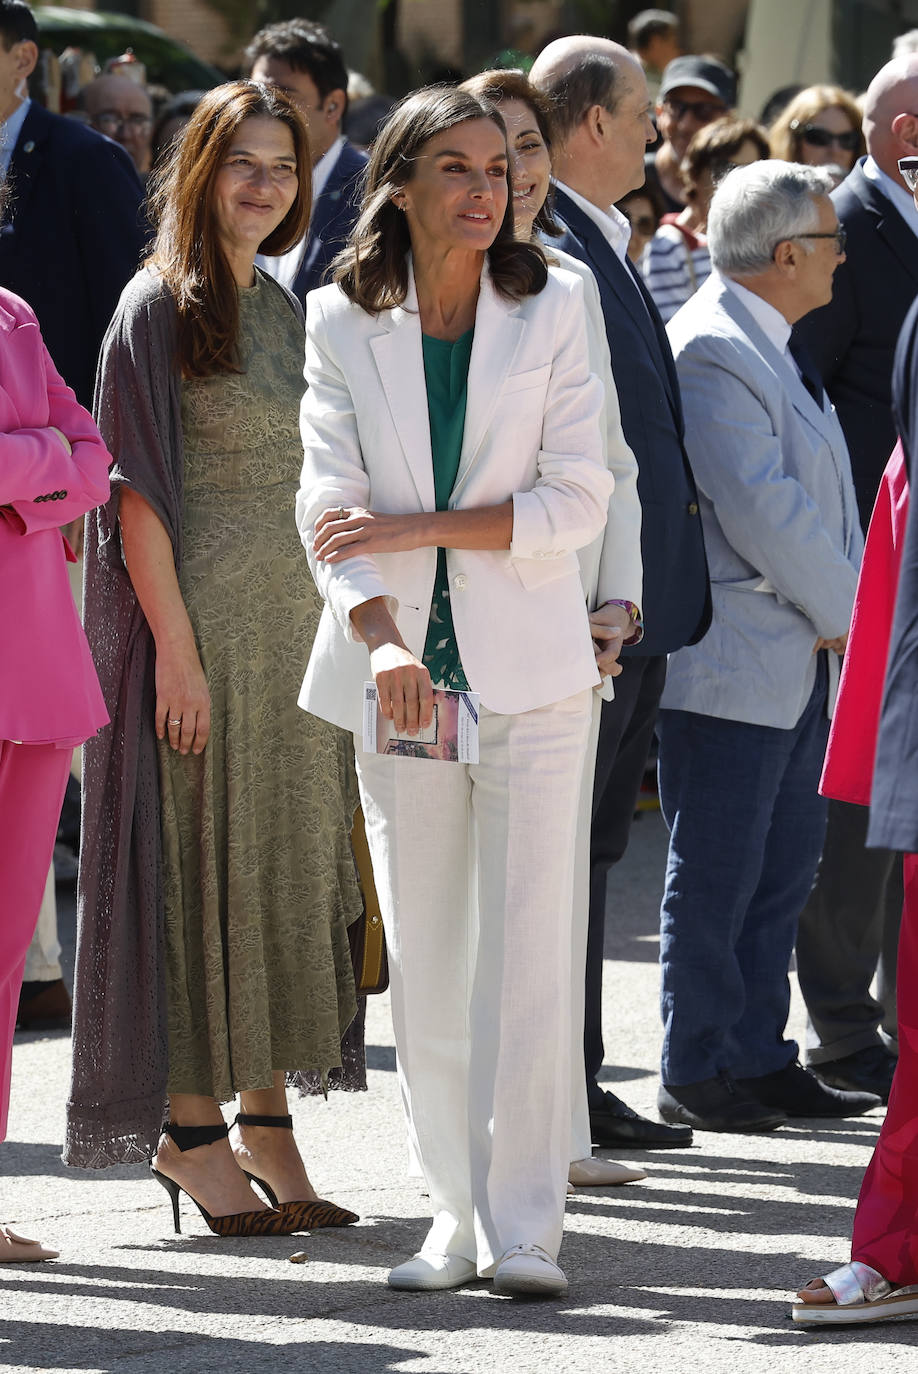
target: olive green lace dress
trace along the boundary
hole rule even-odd
[[[298,708],[296,699],[322,607],[294,524],[294,500],[302,459],[298,420],[302,383],[303,331],[289,303],[275,283],[260,275],[252,288],[240,292],[241,373],[182,383],[182,422],[185,452],[184,562],[179,579],[211,694],[213,728],[203,755],[181,757],[164,744],[160,746],[166,931],[170,1093],[204,1094],[225,1102],[240,1090],[270,1087],[273,1070],[323,1072],[341,1063],[340,1038],[357,1010],[345,927],[361,910],[348,837],[356,796],[348,735]]]

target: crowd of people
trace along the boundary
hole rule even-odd
[[[917,823],[911,759],[916,561],[906,479],[915,426],[918,265],[918,55],[900,49],[859,99],[831,84],[778,92],[760,122],[737,116],[735,75],[718,57],[681,53],[674,15],[646,10],[623,45],[588,35],[552,39],[530,66],[422,88],[387,108],[360,149],[347,137],[350,76],[339,44],[318,24],[292,19],[253,36],[243,78],[154,107],[143,85],[121,67],[89,81],[72,118],[50,113],[27,96],[39,35],[24,0],[0,0],[0,145],[7,197],[0,246],[0,597],[10,645],[0,683],[0,842],[4,851],[0,965],[0,1140],[6,1132],[13,1028],[59,967],[28,975],[73,747],[84,744],[72,1078],[63,1158],[74,1167],[146,1162],[170,1198],[176,1232],[184,1194],[219,1237],[278,1235],[360,1221],[344,1203],[318,1197],[293,1134],[287,1092],[367,1087],[353,937],[377,895],[385,930],[400,1084],[411,1153],[426,1181],[432,1223],[416,1254],[390,1269],[393,1289],[440,1290],[483,1279],[512,1297],[567,1293],[560,1257],[566,1190],[644,1177],[593,1150],[688,1146],[695,1132],[770,1132],[787,1122],[889,1111],[859,1205],[850,1265],[800,1290],[795,1322],[876,1320],[918,1309],[911,989]],[[657,1121],[640,1116],[600,1081],[607,874],[623,855],[653,741],[669,849],[661,916],[662,1051]],[[364,736],[369,678],[383,723],[413,748],[458,695],[475,721],[468,762],[377,752]],[[809,1018],[805,1068],[786,1029],[794,948]],[[45,1260],[55,1253],[2,1227],[0,1262]],[[82,627],[66,575],[86,512]],[[354,867],[354,817],[365,829],[373,871]]]

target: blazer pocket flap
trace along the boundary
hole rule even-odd
[[[561,577],[571,575],[580,576],[580,565],[575,553],[568,553],[555,557],[540,559],[512,559],[511,561],[524,588],[529,591],[533,591]]]
[[[508,376],[503,385],[502,391],[504,395],[546,386],[551,374],[551,364],[547,364],[538,368]]]

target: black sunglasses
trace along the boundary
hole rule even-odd
[[[817,125],[809,124],[802,124],[797,120],[793,120],[789,127],[794,133],[798,134],[802,141],[813,147],[822,148],[827,148],[834,145],[845,151],[853,152],[858,149],[860,136],[858,131],[853,129],[842,133],[834,133]]]
[[[657,226],[654,217],[647,215],[641,215],[634,217],[628,213],[627,208],[623,212],[631,225],[639,233],[646,236],[650,236],[654,234]]]
[[[914,157],[899,159],[898,164],[899,171],[909,190],[914,194],[918,188],[918,158]]]
[[[699,101],[695,102],[680,100],[666,95],[661,102],[678,124],[686,114],[691,114],[696,121],[702,124],[707,124],[726,113],[726,106],[721,103]]]

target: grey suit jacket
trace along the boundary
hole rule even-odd
[[[686,448],[696,477],[715,608],[711,629],[701,642],[671,655],[662,706],[781,728],[793,728],[801,715],[815,683],[815,639],[836,637],[848,630],[863,545],[846,444],[836,414],[827,401],[823,410],[805,388],[789,356],[780,353],[738,298],[715,274],[671,321],[668,331],[679,377],[686,422]],[[837,657],[830,653],[830,665],[837,671]]]

